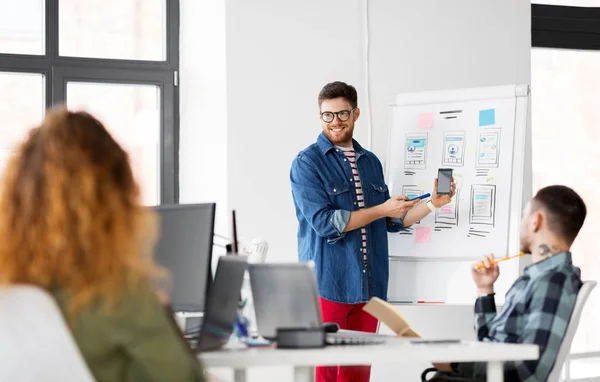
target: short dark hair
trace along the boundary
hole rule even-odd
[[[586,205],[582,199],[575,191],[568,187],[559,185],[553,185],[539,190],[533,200],[532,205],[532,212],[542,208],[547,212],[548,226],[551,231],[566,240],[569,244],[573,243],[583,224],[587,213]]]
[[[357,93],[356,89],[352,86],[340,81],[330,83],[326,84],[321,90],[318,97],[318,104],[320,108],[323,101],[338,98],[344,98],[350,103],[352,108],[357,108]]]

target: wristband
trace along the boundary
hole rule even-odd
[[[437,210],[438,208],[434,206],[431,200],[428,200],[426,204],[430,211],[433,212]]]

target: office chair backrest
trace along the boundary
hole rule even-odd
[[[556,360],[548,378],[546,382],[559,382],[561,378],[561,373],[567,357],[570,351],[571,345],[579,324],[581,314],[590,293],[594,288],[598,282],[592,281],[585,281],[578,293],[575,305],[569,321],[565,335],[561,344],[559,350]]]
[[[0,381],[23,382],[28,381],[51,382],[93,382],[94,379],[85,362],[53,297],[45,291],[37,287],[22,285],[0,287]]]

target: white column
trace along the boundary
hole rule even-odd
[[[313,367],[295,367],[294,370],[294,382],[314,382],[315,378],[314,372],[315,374],[315,372]]]
[[[246,370],[244,369],[235,369],[234,372],[234,381],[237,382],[246,382]]]
[[[503,376],[503,366],[501,361],[494,361],[492,362],[488,362],[487,365],[487,382],[502,382],[504,381]]]

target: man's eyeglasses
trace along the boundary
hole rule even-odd
[[[351,113],[357,108],[355,108],[351,110],[344,110],[336,112],[330,112],[328,111],[320,113],[321,118],[324,122],[329,123],[333,122],[336,115],[338,119],[338,120],[343,122],[347,121],[350,117]]]

